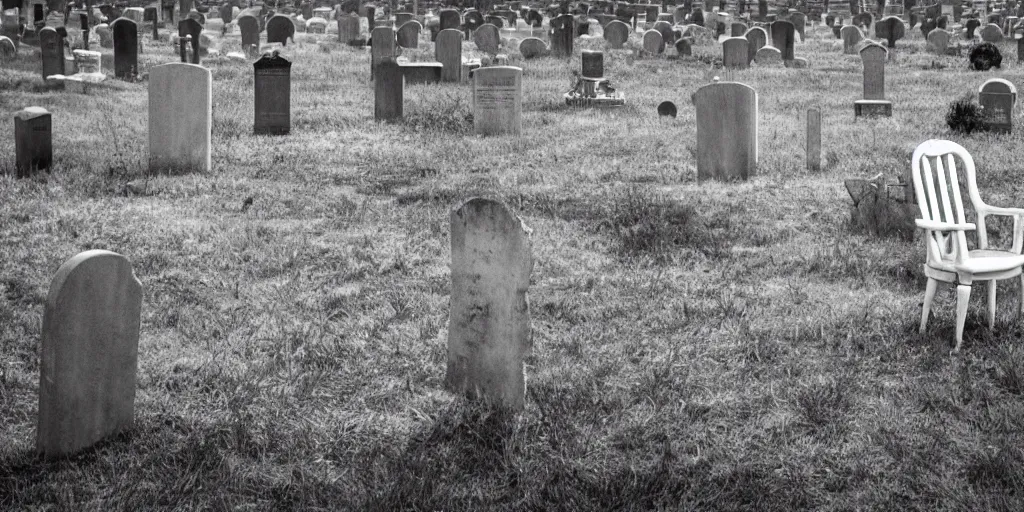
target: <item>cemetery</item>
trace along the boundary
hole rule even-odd
[[[665,2],[254,1],[68,2],[5,0],[0,5],[0,288],[0,510],[1024,510],[1024,139],[1016,85],[1024,83],[1024,3],[1009,1],[869,2],[775,1]]]

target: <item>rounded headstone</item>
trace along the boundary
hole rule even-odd
[[[657,111],[660,116],[664,117],[668,116],[674,118],[677,116],[677,107],[673,102],[669,101],[665,101],[658,104]]]
[[[530,59],[542,56],[547,52],[547,46],[541,38],[529,37],[522,40],[519,46],[519,50],[523,57],[527,59]]]
[[[661,33],[656,30],[651,29],[644,32],[642,41],[643,45],[643,50],[649,54],[656,55],[663,53],[665,48],[665,43],[661,35]]]
[[[754,61],[760,65],[772,65],[782,63],[782,53],[776,48],[772,46],[765,46],[756,51]]]
[[[613,20],[606,25],[604,29],[604,38],[610,48],[617,49],[622,47],[628,39],[629,34],[631,30],[628,24],[618,20]]]

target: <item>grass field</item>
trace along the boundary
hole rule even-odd
[[[861,65],[820,25],[796,51],[811,61],[811,69],[750,69],[732,75],[759,91],[760,161],[757,177],[745,183],[696,183],[693,91],[708,82],[719,46],[695,46],[693,59],[636,59],[628,50],[606,54],[605,73],[626,96],[627,106],[615,111],[571,110],[562,104],[582,48],[602,48],[602,40],[578,41],[573,59],[510,60],[525,69],[522,138],[472,136],[469,85],[407,86],[404,123],[375,124],[368,52],[331,42],[290,44],[284,53],[292,60],[292,134],[284,137],[253,136],[253,66],[213,57],[213,172],[172,176],[147,175],[147,84],[110,80],[86,96],[66,93],[41,82],[38,50],[27,48],[0,69],[0,170],[14,171],[13,112],[40,105],[53,112],[55,168],[37,179],[0,179],[0,510],[1024,510],[1024,355],[1015,281],[1002,284],[995,330],[985,327],[983,287],[972,295],[962,354],[952,357],[955,293],[942,286],[927,334],[916,334],[924,285],[924,244],[852,234],[844,178],[903,174],[915,146],[931,137],[957,140],[976,158],[983,197],[992,205],[1024,206],[1020,164],[1023,126],[1010,135],[950,133],[942,119],[948,104],[991,78],[1024,79],[1013,42],[1003,44],[1003,70],[971,73],[965,57],[928,56],[919,29],[910,30],[886,69],[892,119],[853,120],[853,100],[861,98]],[[109,249],[129,257],[144,288],[135,429],[69,460],[43,461],[34,454],[42,313],[50,279],[63,261],[86,249]],[[448,211],[474,194],[504,199],[533,230],[534,268],[530,293],[535,350],[527,360],[528,395],[525,413],[515,416],[477,408],[443,390],[450,279]],[[805,110],[814,105],[823,109],[823,171],[809,174],[804,167]],[[142,69],[177,59],[171,46],[146,39]],[[654,109],[664,99],[679,105],[678,119],[659,119]],[[996,225],[995,242],[1008,245],[1009,226]],[[238,50],[238,34],[224,40],[222,52]],[[430,48],[405,52],[415,60],[433,57]]]

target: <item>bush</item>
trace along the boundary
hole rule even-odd
[[[994,44],[985,42],[976,46],[969,52],[969,61],[971,65],[971,69],[982,71],[987,71],[993,67],[997,68],[1001,68],[1002,57],[1000,51]]]
[[[950,103],[945,119],[949,128],[955,132],[969,134],[975,131],[983,129],[984,125],[984,118],[981,106],[973,102],[973,94],[968,94]]]

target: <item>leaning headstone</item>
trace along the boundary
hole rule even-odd
[[[200,38],[202,31],[202,26],[195,20],[191,18],[185,18],[178,23],[178,35],[181,38],[179,44],[182,45],[181,51],[183,56],[185,53],[184,48],[186,37],[188,35],[192,50],[192,64],[200,64]]]
[[[288,39],[292,38],[294,42],[295,25],[289,17],[278,14],[270,18],[266,23],[267,43],[279,43],[286,46]]]
[[[44,79],[52,75],[65,75],[64,60],[64,39],[57,30],[51,27],[42,28],[39,35],[42,65],[42,74]]]
[[[642,40],[642,47],[644,52],[650,55],[659,55],[664,52],[665,47],[665,43],[660,32],[652,29],[644,32]]]
[[[983,108],[984,124],[988,130],[1003,133],[1010,133],[1012,129],[1012,122],[1017,92],[1015,86],[1007,80],[999,78],[994,78],[986,81],[979,88],[979,104]]]
[[[391,121],[403,118],[404,90],[403,72],[399,64],[392,58],[385,58],[377,66],[374,89],[375,93],[374,110],[374,118],[378,121]],[[390,30],[390,27],[376,27],[374,31],[385,29]]]
[[[934,29],[927,35],[927,47],[930,52],[939,55],[945,55],[952,35],[951,33],[941,29]]]
[[[871,42],[859,51],[863,66],[864,99],[855,101],[855,117],[860,116],[880,115],[891,117],[892,113],[892,104],[885,99],[885,72],[884,65],[887,58],[887,50],[880,45]]]
[[[747,85],[735,82],[717,82],[702,87],[695,92],[692,99],[696,109],[697,139],[697,172],[699,181],[710,179],[721,180],[747,180],[755,174],[758,160],[758,103],[756,91]]]
[[[840,28],[841,36],[843,43],[844,54],[857,54],[859,46],[864,37],[859,27],[852,25],[847,25]]]
[[[754,62],[761,66],[768,66],[778,64],[783,62],[781,52],[776,48],[772,46],[764,46],[758,50],[755,54]]]
[[[374,28],[371,32],[371,79],[375,79],[377,66],[386,59],[394,59],[396,56],[396,37],[394,31],[391,27],[383,26]]]
[[[905,37],[905,32],[906,28],[902,20],[895,16],[888,16],[879,21],[875,25],[875,31],[876,37],[887,40],[887,46],[891,48],[895,47],[896,41]]]
[[[253,64],[254,70],[255,112],[254,119],[254,134],[288,134],[290,130],[290,72],[291,62],[275,53],[271,55],[265,55]]]
[[[212,75],[210,70],[198,65],[182,63],[171,63],[152,67],[149,74],[149,142],[150,154],[149,167],[151,172],[170,171],[190,171],[209,172],[211,168],[212,110]]]
[[[749,43],[747,39],[743,37],[731,37],[722,42],[723,56],[723,66],[726,68],[747,69],[749,63],[748,58],[748,47]]]
[[[519,47],[519,51],[524,58],[530,59],[542,56],[546,54],[548,50],[546,44],[539,38],[530,37],[522,40]]]
[[[61,266],[51,282],[45,305],[41,336],[39,402],[36,447],[46,457],[69,456],[133,425],[139,335],[141,322],[142,288],[128,260],[119,254],[102,250],[91,250],[76,255]]]
[[[522,68],[507,66],[493,66],[478,68],[473,75],[474,130],[477,135],[496,135],[509,134],[519,136],[522,131]]]
[[[553,18],[549,21],[550,29],[551,52],[554,57],[570,57],[572,54],[574,35],[574,19],[572,15],[564,14]]]
[[[52,121],[51,114],[42,107],[33,106],[24,109],[16,113],[14,117],[15,130],[16,162],[16,178],[31,177],[37,171],[50,168],[52,161]]]
[[[111,25],[114,43],[114,70],[115,77],[125,80],[134,80],[138,75],[138,50],[139,46],[138,31],[138,26],[134,21],[124,18],[119,18]]]
[[[449,391],[513,410],[523,410],[525,399],[524,360],[532,348],[529,302],[527,296],[533,263],[529,228],[504,204],[488,199],[472,198],[451,213],[451,301],[448,334],[448,354],[445,386]]]
[[[461,82],[462,51],[463,33],[459,30],[454,28],[449,28],[440,31],[435,44],[435,59],[442,64],[441,80],[444,82]]]
[[[410,20],[401,26],[396,33],[397,44],[403,48],[414,49],[418,48],[419,38],[422,26],[418,21]]]
[[[247,14],[243,14],[237,18],[236,23],[240,30],[242,47],[247,49],[260,47],[260,25],[258,19],[254,16]]]
[[[982,28],[980,32],[980,36],[983,41],[993,43],[997,43],[1002,41],[1003,37],[1002,31],[998,25],[990,23]]]
[[[499,50],[500,36],[499,28],[486,22],[473,33],[473,40],[478,50],[491,55],[497,54]]]
[[[821,139],[821,112],[819,108],[812,108],[807,110],[807,132],[806,149],[807,169],[811,171],[820,171]]]
[[[754,61],[757,51],[766,45],[768,38],[767,33],[762,27],[753,27],[747,31],[744,36],[748,41],[748,64]]]
[[[783,62],[794,59],[795,28],[791,22],[782,20],[771,23],[771,33],[773,46],[781,52]]]
[[[628,24],[618,20],[614,20],[605,25],[603,36],[610,49],[618,49],[622,47],[628,39],[629,34],[631,30]]]

